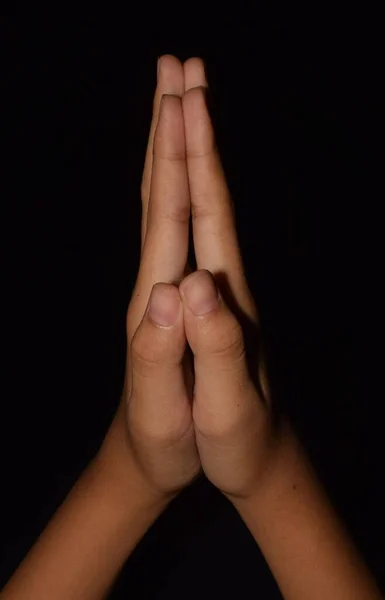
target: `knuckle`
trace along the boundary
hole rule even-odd
[[[188,145],[186,151],[186,155],[188,160],[193,160],[202,161],[202,168],[204,168],[205,164],[212,165],[214,161],[218,160],[218,151],[217,146],[215,140],[212,136],[206,136],[209,138],[204,140],[204,143],[200,144],[192,144]]]
[[[129,427],[132,435],[143,442],[146,441],[152,445],[167,446],[171,446],[179,442],[189,435],[193,426],[190,418],[187,423],[184,414],[177,410],[157,410],[152,404],[148,405],[140,394],[135,393],[131,400],[131,410],[129,410]]]
[[[187,154],[187,158],[190,159],[206,159],[210,158],[215,157],[216,153],[215,149],[215,145],[213,143],[209,143],[206,148],[195,148],[190,146],[188,149]]]
[[[171,165],[183,163],[186,161],[186,155],[184,151],[173,150],[175,151],[160,149],[156,148],[154,151],[154,158],[163,162],[163,161]]]
[[[163,425],[160,423],[155,422],[151,422],[144,425],[144,432],[145,438],[152,442],[154,444],[161,446],[171,446],[175,444],[180,441],[181,435],[179,429],[171,424],[167,425],[168,424]]]
[[[134,333],[135,329],[135,325],[132,311],[129,310],[127,313],[126,320],[126,333],[128,340],[132,340]]]
[[[194,202],[191,207],[191,215],[193,220],[195,221],[203,219],[211,219],[215,220],[221,216],[222,212],[218,206],[213,206],[210,200],[211,198],[207,192],[202,192],[194,195]]]
[[[126,313],[126,333],[129,345],[131,344],[136,331],[137,331],[141,318],[141,312],[139,304],[138,306],[137,298],[135,294],[133,295]]]
[[[169,434],[166,428],[160,426],[158,422],[151,419],[144,420],[139,420],[130,424],[133,435],[137,438],[143,441],[146,440],[153,442],[167,439]]]
[[[245,353],[243,334],[242,330],[237,321],[232,320],[223,331],[219,332],[214,336],[214,340],[210,349],[210,353],[217,359],[230,359],[232,362],[243,358]]]
[[[158,221],[160,219],[162,220],[174,223],[185,223],[189,221],[190,215],[190,207],[186,205],[187,206],[183,206],[172,208],[167,209],[167,208],[157,211],[156,217]]]
[[[229,439],[233,434],[239,430],[239,419],[233,412],[225,411],[222,415],[214,414],[206,414],[202,416],[194,414],[194,420],[195,428],[199,436],[207,440],[212,440],[210,441]]]
[[[254,389],[251,387],[246,386],[240,396],[231,395],[227,402],[222,403],[221,410],[218,412],[218,405],[210,408],[210,398],[205,398],[196,403],[193,415],[195,427],[201,437],[213,440],[234,439],[239,438],[248,432],[253,434],[258,430],[259,426],[265,423],[264,412],[259,402]]]
[[[202,59],[198,57],[190,57],[184,62],[184,66],[186,67],[190,67],[190,66],[195,68],[198,69],[198,68],[204,70],[204,64]]]
[[[161,354],[158,343],[154,343],[154,340],[148,340],[145,336],[141,335],[141,331],[137,330],[132,339],[131,346],[131,355],[134,369],[140,373],[145,374],[154,370],[161,362]]]

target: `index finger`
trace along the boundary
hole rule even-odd
[[[137,281],[130,305],[131,323],[130,329],[135,329],[144,314],[153,284],[160,282],[178,284],[183,278],[187,259],[190,206],[187,170],[185,152],[184,122],[180,96],[164,94],[162,98],[159,119],[154,139],[151,190],[148,208],[147,227]]]

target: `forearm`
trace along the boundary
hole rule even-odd
[[[324,600],[328,598],[335,600],[378,600],[382,598],[368,570],[345,531],[317,479],[310,464],[293,434],[289,432],[277,455],[272,469],[268,474],[253,500],[233,502],[241,515],[260,547],[280,588],[285,600]]]
[[[141,487],[137,485],[134,477],[131,489],[122,490],[121,481],[117,481],[113,474],[108,474],[99,461],[95,459],[82,475],[33,548],[0,595],[2,600],[73,600],[95,600],[105,598],[123,564],[141,537],[165,506],[162,502],[146,495]]]

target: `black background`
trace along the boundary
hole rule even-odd
[[[318,3],[238,3],[209,10],[204,4],[143,6],[124,12],[93,7],[90,12],[27,9],[3,18],[2,121],[4,152],[1,168],[2,293],[1,494],[1,585],[5,583],[98,448],[119,400],[123,377],[125,345],[125,314],[138,268],[140,221],[140,183],[149,128],[158,55],[171,52],[181,59],[199,55],[206,61],[219,145],[236,208],[239,234],[249,280],[259,305],[272,375],[281,389],[281,399],[294,422],[336,506],[376,576],[385,585],[385,535],[383,475],[382,287],[383,119],[383,47],[380,12],[366,3],[364,11]],[[121,574],[112,597],[157,598],[234,597],[277,598],[281,597],[256,545],[233,508],[203,480],[184,493],[147,534]]]

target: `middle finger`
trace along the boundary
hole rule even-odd
[[[161,98],[163,94],[174,94],[182,97],[184,90],[184,77],[183,66],[179,59],[172,55],[162,55],[158,61],[158,68],[157,85],[153,102],[153,112],[147,147],[141,186],[142,208],[141,249],[143,250],[147,226],[147,216],[150,196],[153,162],[153,149],[155,133],[158,123]]]
[[[214,131],[206,103],[204,91],[207,85],[204,73],[203,63],[195,57],[184,64],[186,89],[183,99],[183,107],[185,126],[187,162],[191,199],[191,208],[193,224],[194,246],[198,269],[207,269],[217,277],[223,277],[238,307],[253,321],[257,318],[255,304],[247,284],[237,234],[233,204],[216,144]]]

